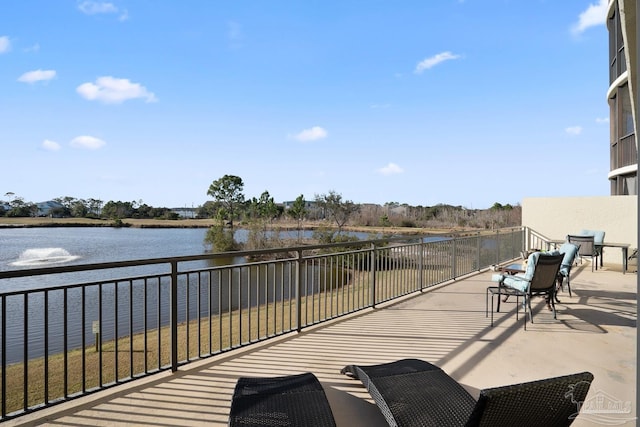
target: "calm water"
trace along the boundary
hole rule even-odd
[[[207,229],[149,229],[127,228],[95,228],[26,228],[0,229],[0,271],[37,267],[78,264],[191,255],[201,254],[205,252],[204,239]]]
[[[81,228],[26,228],[0,229],[0,271],[60,265],[68,265],[180,256],[196,255],[205,253],[204,239],[208,229],[202,228],[176,229],[87,227]],[[246,241],[247,230],[236,230],[236,241]],[[296,231],[282,232],[283,237],[294,238],[298,235]],[[363,239],[371,238],[368,233],[349,233]],[[310,237],[313,232],[305,231],[302,237]]]
[[[207,250],[204,241],[207,229],[69,228],[22,228],[0,229],[0,271],[142,259],[174,257],[203,254]],[[79,289],[68,291],[68,343],[70,348],[80,346],[83,333],[87,344],[94,343],[91,322],[97,318],[98,302],[98,288],[88,287],[85,306],[87,324],[82,325],[80,310],[82,303]],[[113,279],[115,274],[120,278],[125,274],[124,269],[115,273],[104,270],[89,272],[7,279],[0,281],[0,292],[23,290],[75,283]],[[24,300],[22,296],[7,297],[7,359],[9,363],[23,361],[24,335]],[[29,358],[38,357],[44,354],[43,342],[44,330],[43,308],[44,304],[42,294],[33,294],[28,298],[29,324]],[[49,297],[49,342],[51,354],[62,351],[63,320],[62,311],[64,300],[62,291],[53,291]],[[159,320],[153,312],[147,319],[149,328],[157,323],[168,324],[168,287],[158,288],[151,286],[146,297],[151,307],[157,304],[162,307],[162,315]],[[112,315],[115,299],[113,286],[107,286],[103,291],[103,339],[113,339],[116,320]],[[156,274],[159,267],[137,267],[125,275],[130,277],[142,274]],[[127,289],[124,285],[117,303],[121,313],[128,313]],[[133,329],[140,330],[143,326],[143,318],[137,313]],[[127,330],[126,315],[117,321],[121,331]],[[139,301],[143,291],[142,286],[136,286],[133,297]],[[236,236],[239,241],[246,240],[247,230],[238,230]],[[184,305],[180,304],[178,308],[180,318],[186,315]],[[361,239],[371,238],[367,233],[355,233]],[[195,298],[196,288],[188,290]],[[192,318],[198,313],[190,312],[188,316]],[[230,262],[243,262],[242,257]],[[295,237],[295,231],[285,237]],[[169,268],[164,264],[163,273]],[[306,238],[312,233],[307,231]]]

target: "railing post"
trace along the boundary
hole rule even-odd
[[[418,276],[419,284],[419,288],[421,292],[423,291],[424,287],[424,258],[425,246],[424,237],[421,237],[420,249],[419,264],[418,266],[419,270]]]
[[[496,264],[500,264],[501,260],[500,255],[500,248],[501,244],[500,239],[500,232],[499,230],[500,229],[496,230],[496,239],[495,237],[496,245]]]
[[[477,240],[476,238],[477,244],[477,267],[478,271],[480,271],[482,267],[481,266],[481,234],[478,230],[477,235]]]
[[[371,281],[370,279],[371,287],[371,295],[370,306],[375,309],[376,301],[376,276],[377,276],[376,272],[377,268],[376,263],[376,245],[374,241],[371,245],[370,260],[370,267]]]
[[[451,257],[452,261],[451,263],[452,267],[452,274],[451,276],[454,280],[457,276],[457,258],[456,254],[457,250],[457,240],[459,240],[455,237],[454,236],[453,240]]]
[[[6,417],[7,411],[7,373],[6,375],[7,359],[6,355],[7,333],[6,315],[7,309],[6,296],[1,296],[1,310],[0,317],[2,334],[0,347],[1,353],[0,357],[2,370],[0,375],[1,381],[1,397],[2,399],[0,412],[3,419]]]
[[[171,261],[171,271],[170,294],[170,324],[171,346],[171,368],[172,372],[176,372],[178,368],[178,270],[177,261]]]
[[[298,250],[297,263],[296,290],[296,300],[297,322],[297,332],[300,332],[302,329],[302,299],[301,295],[302,291],[302,285],[304,281],[303,272],[303,255],[302,250]]]

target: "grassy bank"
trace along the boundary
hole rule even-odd
[[[103,385],[124,381],[167,368],[170,364],[170,330],[167,325],[158,329],[153,329],[103,343],[99,353],[94,345],[71,350],[64,354],[57,354],[30,360],[26,365],[28,377],[28,397],[24,397],[25,363],[18,363],[6,366],[7,413],[32,406],[81,393],[86,390],[96,389]],[[266,304],[240,311],[235,311],[178,324],[178,360],[198,359],[200,354],[218,354],[226,350],[280,334],[296,327],[296,302],[295,300]],[[322,319],[327,319],[354,309],[355,299],[359,299],[359,304],[365,304],[369,297],[370,276],[368,272],[361,273],[353,272],[350,283],[345,288],[337,287],[330,291],[319,293],[308,299],[303,298],[301,308],[303,325]],[[383,272],[379,278],[383,281],[389,280],[390,272]],[[48,373],[45,379],[45,362]]]
[[[96,352],[94,346],[68,351],[66,355],[58,354],[8,366],[6,370],[7,408],[9,412],[54,400],[119,381],[123,381],[165,368],[170,362],[170,330],[166,327],[128,336],[102,344],[102,353]],[[200,354],[213,354],[267,337],[276,335],[295,327],[297,308],[296,301],[266,304],[256,308],[213,316],[200,321],[196,320],[178,325],[178,360],[197,359]],[[302,300],[302,324],[306,325],[366,306],[370,302],[371,275],[369,271],[351,270],[344,284]],[[404,267],[397,269],[376,272],[377,298],[385,301],[413,291],[419,274],[415,269]],[[429,277],[424,278],[426,283],[440,283],[449,271],[449,267],[434,266],[428,269]],[[28,396],[24,395],[24,379],[28,378]]]

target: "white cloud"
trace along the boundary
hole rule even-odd
[[[43,148],[48,151],[57,151],[61,149],[61,146],[57,142],[46,139],[42,142],[42,148]]]
[[[155,95],[140,84],[131,82],[127,79],[119,79],[109,76],[98,77],[95,83],[86,82],[77,87],[76,91],[83,97],[88,100],[95,100],[107,103],[118,104],[130,99],[142,98],[149,102],[153,102],[157,101]]]
[[[8,37],[6,36],[1,36],[0,39],[0,54],[5,53],[10,51],[11,47],[11,43]]]
[[[571,126],[573,127],[569,127],[565,128],[565,132],[568,134],[573,136],[581,134],[583,129],[582,128],[581,126]]]
[[[40,48],[40,45],[37,43],[33,45],[33,46],[25,48],[24,51],[27,52],[38,52]]]
[[[75,148],[94,150],[96,150],[102,147],[106,144],[103,140],[90,136],[78,136],[71,141],[70,145]]]
[[[318,126],[315,126],[309,129],[306,129],[293,136],[294,139],[305,142],[308,141],[313,141],[321,139],[326,138],[328,135],[327,131],[323,128]]]
[[[610,121],[609,117],[606,117],[602,118],[596,118],[596,123],[601,124],[605,124],[610,122]]]
[[[115,5],[109,2],[85,1],[78,4],[78,9],[82,12],[88,15],[100,14],[109,13],[117,13],[118,9]]]
[[[377,170],[380,174],[388,176],[389,175],[399,174],[404,172],[404,171],[401,167],[394,163],[389,163],[389,164]]]
[[[608,0],[600,0],[595,4],[590,4],[586,10],[581,13],[578,18],[578,22],[572,26],[571,31],[574,35],[578,35],[591,27],[605,24],[607,15],[608,4]]]
[[[227,32],[227,36],[231,47],[237,48],[242,46],[243,36],[242,28],[240,24],[232,21],[227,24],[228,28]]]
[[[112,3],[108,2],[103,2],[86,0],[78,3],[78,9],[82,12],[88,15],[107,14],[112,14],[119,13],[118,20],[122,22],[129,20],[129,14],[127,9],[121,10],[116,6]]]
[[[56,75],[56,70],[33,70],[35,71],[30,71],[23,74],[18,78],[18,82],[31,83],[35,83],[39,81],[47,81],[53,79]]]
[[[413,73],[419,74],[426,70],[431,68],[445,61],[458,59],[462,56],[454,54],[448,51],[444,51],[446,52],[439,53],[429,58],[427,58],[418,63]]]

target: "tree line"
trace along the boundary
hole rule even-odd
[[[301,193],[288,207],[276,204],[272,197],[266,189],[258,198],[247,199],[243,193],[244,183],[241,177],[233,175],[226,175],[212,182],[206,193],[214,199],[204,204],[199,214],[218,219],[218,224],[211,227],[205,239],[216,251],[224,251],[238,249],[240,245],[235,241],[234,222],[241,219],[249,231],[248,242],[243,246],[253,249],[261,249],[273,247],[274,241],[278,246],[283,242],[272,229],[273,221],[286,216],[296,221],[299,242],[302,222],[312,216],[316,219],[329,219],[336,223],[337,230],[316,230],[317,240],[336,241],[337,236],[341,236],[342,229],[352,215],[359,210],[359,206],[349,200],[343,200],[342,196],[332,190],[327,194],[315,195],[314,205],[313,209],[307,208],[307,202]]]
[[[205,194],[213,198],[195,209],[195,218],[214,218],[218,220],[218,225],[232,230],[238,222],[245,228],[257,228],[266,236],[276,221],[288,220],[296,222],[299,231],[304,221],[318,221],[333,224],[339,233],[347,225],[379,227],[462,228],[493,229],[521,225],[521,206],[496,203],[489,209],[468,209],[464,207],[441,204],[433,206],[412,206],[405,203],[388,202],[383,205],[371,204],[357,204],[333,190],[323,194],[315,194],[310,202],[301,194],[292,202],[285,205],[277,203],[266,189],[259,197],[247,198],[244,193],[244,183],[241,177],[233,175],[225,175],[211,183]],[[82,199],[66,196],[52,199],[60,205],[51,208],[46,215],[54,217],[98,218],[120,220],[128,218],[178,220],[179,214],[166,207],[152,207],[142,201],[104,201],[97,199]],[[29,202],[9,191],[5,196],[5,200],[0,200],[0,216],[21,217],[37,216],[39,212],[37,204]]]
[[[105,202],[95,198],[83,199],[66,196],[52,199],[56,204],[47,209],[46,216],[57,218],[68,218],[121,219],[128,218],[151,219],[178,219],[178,214],[165,207],[152,207],[140,201],[111,201]],[[21,197],[11,192],[4,194],[9,200],[0,200],[0,217],[35,217],[41,215],[41,210],[37,203],[27,202]]]

